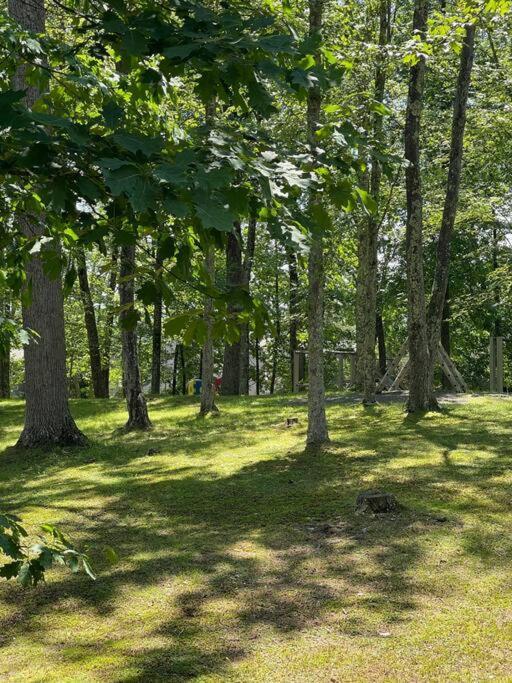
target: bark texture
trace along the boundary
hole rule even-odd
[[[430,363],[428,342],[423,263],[423,201],[421,183],[420,158],[420,135],[426,65],[424,57],[420,57],[419,61],[411,68],[408,92],[405,132],[405,157],[409,163],[406,172],[407,217],[406,232],[407,283],[408,295],[409,371],[409,395],[407,410],[411,412],[426,410],[436,406],[429,387],[429,369]],[[413,24],[413,30],[421,36],[425,35],[428,12],[428,0],[415,0]]]
[[[161,389],[161,363],[162,341],[162,295],[159,289],[155,303],[154,304],[153,317],[152,342],[152,355],[151,378],[151,393],[159,396]],[[155,268],[159,276],[163,266],[163,260],[161,250],[158,246],[155,261]]]
[[[115,294],[117,285],[118,267],[118,249],[114,246],[111,259],[111,267],[109,277],[109,297],[102,343],[102,364],[103,384],[105,388],[107,399],[110,395],[110,362],[114,322],[115,316]]]
[[[242,284],[249,292],[255,249],[257,220],[252,216],[248,225],[247,236],[244,259],[242,270]],[[240,394],[249,394],[249,359],[250,351],[249,328],[249,324],[244,324],[241,329],[240,346]]]
[[[325,407],[324,364],[323,344],[324,338],[323,308],[324,304],[324,256],[323,237],[320,231],[312,235],[308,264],[308,358],[309,362],[308,379],[308,416],[307,445],[316,445],[329,441]],[[317,86],[308,90],[307,111],[307,129],[310,148],[313,159],[317,158],[318,150],[315,133],[320,120],[321,102],[321,91]],[[311,36],[320,34],[322,29],[324,0],[309,0],[309,32]],[[319,197],[311,195],[309,199],[311,205],[321,200]],[[320,61],[318,53],[315,58]]]
[[[108,398],[108,383],[105,387],[105,376],[103,372],[99,336],[94,305],[90,289],[85,252],[82,246],[78,248],[76,259],[78,276],[80,291],[84,313],[84,320],[86,329],[94,398]]]
[[[233,230],[228,236],[226,251],[226,283],[229,288],[240,286],[242,283],[242,262],[241,239],[241,227],[239,222],[235,222]],[[240,350],[241,346],[240,340],[232,344],[226,344],[224,351],[222,383],[222,394],[227,395],[239,395],[240,391],[240,361],[241,355]],[[230,304],[229,311],[233,316],[239,311],[237,304]]]
[[[378,245],[379,220],[377,215],[370,215],[363,225],[359,237],[358,252],[359,256],[358,265],[356,294],[357,346],[357,369],[356,374],[363,393],[363,404],[375,404],[376,374],[376,357],[375,353],[376,331],[377,283]],[[381,51],[375,72],[374,95],[375,101],[382,102],[384,98],[386,77],[383,49],[390,39],[390,0],[381,0],[379,16],[379,37],[378,41]],[[381,182],[381,167],[377,157],[372,157],[371,165],[369,189],[374,199],[378,201]],[[374,139],[382,138],[383,119],[381,115],[374,114],[372,125]]]
[[[124,385],[128,411],[128,420],[125,426],[125,430],[147,430],[151,428],[146,402],[142,389],[138,356],[136,325],[128,329],[125,325],[126,318],[134,309],[135,245],[124,245],[121,249],[120,276],[119,282],[120,312],[120,323],[121,327]]]
[[[202,350],[202,360],[201,377],[202,381],[201,396],[200,415],[205,416],[209,413],[217,413],[218,409],[215,404],[214,369],[214,345],[213,341],[214,307],[214,303],[212,297],[206,297],[204,307],[204,320],[206,327],[206,336]],[[208,245],[205,259],[205,269],[208,279],[212,285],[215,281],[215,253],[214,246]]]
[[[67,387],[63,300],[61,279],[50,280],[43,271],[41,259],[35,253],[27,264],[26,270],[32,293],[30,304],[23,307],[23,326],[36,331],[38,340],[32,340],[24,347],[25,369],[25,423],[17,445],[23,447],[49,447],[53,445],[82,445],[86,443],[85,437],[76,426],[69,409]],[[43,0],[9,0],[8,8],[10,16],[19,22],[22,27],[36,33],[43,33],[45,29],[45,9]],[[29,239],[43,234],[45,227],[42,216],[18,215],[21,232]],[[39,96],[37,88],[26,84],[25,69],[22,65],[14,78],[13,89],[26,91],[25,102],[28,108],[32,107]]]
[[[471,24],[466,26],[464,42],[460,57],[458,77],[453,107],[453,113],[450,154],[447,185],[442,219],[437,246],[436,265],[431,296],[428,309],[429,346],[430,356],[430,370],[429,375],[430,391],[433,392],[433,387],[436,353],[441,336],[441,331],[448,281],[451,245],[459,197],[462,170],[464,137],[468,97],[474,58],[475,25]]]
[[[7,339],[2,349],[0,349],[0,398],[5,399],[10,398],[10,355],[11,345],[9,340]],[[4,301],[1,304],[2,310],[2,314],[9,315],[10,309],[8,302]]]
[[[294,385],[294,358],[298,345],[299,313],[299,280],[296,254],[288,248],[287,252],[289,283],[289,299],[288,303],[289,309],[289,346],[290,368],[290,386],[292,390],[297,389]]]

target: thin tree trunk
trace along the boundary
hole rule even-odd
[[[80,246],[77,251],[76,261],[80,292],[84,313],[84,320],[86,329],[93,391],[95,398],[103,398],[108,397],[108,388],[104,384],[104,376],[102,372],[102,363],[97,323],[93,300],[90,289],[85,252],[83,246]]]
[[[256,391],[256,395],[259,396],[260,394],[260,367],[259,344],[259,340],[256,336],[255,341],[255,375]]]
[[[273,342],[273,355],[271,376],[270,389],[270,394],[274,394],[277,375],[279,350],[281,338],[281,327],[280,304],[279,279],[279,270],[277,269],[275,274],[274,295],[275,320],[276,326],[276,333]]]
[[[254,258],[256,237],[256,229],[257,223],[255,217],[251,217],[249,221],[244,261],[242,269],[242,284],[249,291],[252,270]],[[250,349],[249,332],[249,326],[246,322],[241,328],[240,349],[240,393],[247,395],[249,392],[249,354]]]
[[[405,157],[409,163],[406,170],[407,218],[406,229],[406,247],[407,269],[409,351],[409,397],[406,409],[410,412],[426,410],[435,406],[429,385],[429,357],[423,263],[423,201],[421,183],[420,158],[420,134],[426,65],[424,56],[420,56],[419,60],[411,69],[407,104],[405,134]],[[413,30],[424,38],[426,30],[428,11],[428,0],[415,0]]]
[[[289,280],[289,345],[290,367],[290,382],[291,390],[294,391],[294,358],[298,345],[299,309],[299,281],[296,254],[288,248],[287,253]]]
[[[183,343],[179,345],[180,352],[180,356],[182,376],[182,394],[185,395],[187,394],[187,376],[185,358],[184,347]]]
[[[324,304],[324,254],[323,237],[321,233],[312,234],[308,264],[308,350],[309,362],[308,385],[308,416],[307,445],[316,445],[329,441],[325,407],[324,362],[323,346],[324,338],[323,308]],[[321,102],[321,92],[319,86],[308,89],[307,108],[307,127],[310,150],[314,161],[318,155],[316,132],[320,120]],[[309,36],[321,35],[323,16],[324,0],[309,0]],[[309,195],[310,206],[321,201],[321,197]],[[317,63],[321,63],[318,51],[315,56]]]
[[[226,282],[228,287],[238,287],[242,282],[241,230],[240,222],[235,222],[233,230],[228,236],[226,251]],[[222,382],[222,393],[225,395],[239,395],[240,391],[240,360],[241,356],[240,351],[241,345],[239,339],[236,343],[225,345],[224,354]],[[239,310],[238,305],[230,304],[229,311],[234,316]]]
[[[11,344],[9,339],[6,339],[5,343],[0,350],[0,398],[5,399],[10,398],[11,389],[10,388],[10,358]],[[2,314],[5,314],[7,318],[10,314],[10,307],[8,302],[4,301],[2,304]]]
[[[450,156],[447,184],[442,221],[438,239],[436,265],[432,291],[428,311],[429,343],[430,361],[429,376],[430,392],[433,393],[434,372],[438,346],[441,336],[441,329],[446,292],[448,284],[448,277],[452,237],[459,198],[463,156],[463,147],[469,89],[474,58],[475,24],[468,24],[466,28],[464,43],[461,53],[457,85],[454,99]]]
[[[375,394],[376,384],[376,367],[375,346],[376,338],[378,239],[379,221],[377,216],[371,215],[363,224],[359,240],[359,258],[357,278],[357,313],[356,318],[359,329],[357,335],[357,375],[363,394],[363,404],[372,404],[376,402]],[[378,102],[382,102],[384,97],[386,78],[383,50],[390,38],[390,15],[389,0],[380,0],[379,44],[381,51],[376,69],[374,89],[374,99]],[[369,189],[374,199],[378,201],[381,182],[381,166],[375,155],[371,161],[371,167]],[[372,126],[374,139],[382,138],[383,121],[382,116],[376,113],[374,116]]]
[[[451,357],[451,342],[450,323],[451,311],[449,291],[449,287],[447,287],[445,298],[441,327],[441,343],[447,354]],[[452,388],[448,379],[444,373],[442,373],[441,381],[443,389],[448,390]]]
[[[172,383],[172,395],[176,395],[177,391],[177,377],[178,371],[179,349],[180,344],[176,344],[174,352],[173,368]]]
[[[125,324],[126,318],[134,309],[134,292],[135,258],[136,250],[135,245],[124,245],[121,247],[119,288],[120,304],[121,309],[120,316],[124,378],[125,389],[128,412],[128,420],[125,426],[125,430],[147,430],[151,428],[151,424],[148,414],[146,401],[142,389],[138,356],[136,325],[127,329]]]
[[[39,254],[33,254],[27,264],[26,269],[27,279],[31,287],[31,302],[23,307],[23,327],[34,330],[38,335],[37,341],[32,340],[24,347],[25,367],[25,424],[17,445],[23,447],[48,447],[55,444],[66,445],[83,445],[87,440],[77,427],[69,411],[66,371],[66,357],[62,284],[60,276],[52,281],[44,272]],[[43,0],[9,0],[8,7],[10,16],[19,22],[23,29],[42,34],[45,30],[45,9]],[[28,108],[32,108],[40,94],[36,86],[26,84],[25,67],[21,65],[13,80],[14,90],[25,90],[25,102]],[[28,238],[42,236],[45,228],[43,217],[20,214],[18,219],[22,233]]]
[[[159,396],[161,389],[161,363],[162,341],[162,294],[159,289],[154,305],[153,316],[152,343],[152,356],[151,379],[151,393]],[[163,265],[162,249],[158,246],[156,251],[155,268],[159,276]]]
[[[379,310],[376,317],[376,333],[378,345],[378,350],[379,356],[378,360],[379,364],[379,368],[381,375],[385,374],[387,366],[387,356],[385,336],[385,331],[382,316]]]
[[[200,415],[205,416],[210,413],[218,413],[218,409],[215,403],[214,364],[214,344],[213,340],[214,308],[214,300],[210,297],[206,295],[204,306],[204,320],[206,327],[206,336],[202,350],[202,378]],[[205,265],[205,270],[210,285],[213,285],[215,281],[215,249],[213,245],[206,246]]]
[[[118,252],[117,247],[114,247],[112,253],[108,289],[109,300],[107,306],[107,310],[103,337],[102,350],[102,368],[103,384],[105,388],[105,395],[108,399],[110,395],[110,361],[115,312],[115,294],[117,283],[118,267],[117,263],[118,259]]]

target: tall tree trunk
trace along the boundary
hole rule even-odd
[[[10,398],[11,391],[10,386],[10,358],[11,344],[9,339],[6,339],[5,343],[1,349],[0,347],[0,398],[5,399]],[[10,307],[7,301],[1,302],[2,313],[7,317],[10,315]]]
[[[34,254],[27,263],[26,271],[32,292],[30,303],[23,307],[23,327],[33,329],[38,335],[37,341],[32,340],[24,347],[25,367],[25,424],[17,445],[23,447],[48,447],[55,444],[66,445],[82,445],[86,443],[85,437],[76,426],[69,409],[66,373],[66,357],[62,285],[61,278],[49,279],[44,272],[39,255]],[[8,7],[10,16],[19,22],[23,28],[36,33],[43,33],[45,29],[45,9],[43,0],[9,0]],[[17,219],[21,230],[28,239],[44,234],[45,225],[42,217],[25,214],[20,214]],[[13,80],[14,90],[25,90],[25,104],[31,109],[40,95],[36,86],[27,85],[24,66],[20,66]]]
[[[201,377],[202,381],[201,396],[200,415],[205,416],[209,413],[218,413],[218,409],[215,404],[214,367],[214,344],[213,340],[214,308],[214,303],[212,297],[206,296],[204,306],[204,320],[206,327],[206,336],[202,350],[202,372]],[[213,245],[206,246],[205,265],[205,271],[210,285],[214,285],[215,281],[215,249]]]
[[[357,335],[357,375],[363,394],[363,404],[372,404],[376,402],[375,394],[376,382],[376,358],[375,353],[376,331],[378,244],[379,221],[377,216],[371,215],[363,224],[359,239],[359,258],[357,278],[357,313],[356,318],[359,329]],[[380,0],[379,38],[378,43],[381,49],[375,75],[374,98],[377,102],[382,102],[384,98],[386,75],[383,50],[390,38],[390,0]],[[374,199],[378,201],[381,182],[381,165],[374,155],[371,161],[371,167],[369,189]],[[372,124],[374,139],[382,138],[383,117],[375,112]]]
[[[279,351],[281,339],[281,326],[280,303],[279,280],[279,269],[277,269],[275,274],[274,293],[275,322],[276,326],[275,328],[276,332],[273,342],[272,366],[270,388],[270,394],[274,394],[277,376]]]
[[[181,368],[182,376],[181,374],[182,382],[182,394],[185,395],[187,394],[187,375],[185,359],[184,344],[179,344],[180,356]]]
[[[134,312],[134,293],[135,259],[136,250],[135,245],[124,245],[121,247],[119,289],[120,305],[120,323],[121,327],[124,382],[128,412],[128,420],[125,426],[125,430],[147,430],[151,428],[151,424],[148,414],[146,401],[142,389],[138,356],[136,325],[126,328],[126,317]]]
[[[110,361],[113,332],[115,313],[115,293],[117,284],[118,266],[118,250],[115,246],[112,251],[111,266],[109,277],[108,292],[109,298],[107,308],[102,346],[102,368],[103,384],[105,388],[105,394],[107,398],[110,396]]]
[[[450,323],[451,311],[449,290],[449,286],[447,286],[443,310],[443,313],[441,327],[441,344],[449,356],[451,356],[451,340]],[[441,381],[443,389],[447,390],[451,389],[451,385],[448,379],[444,373],[442,373]]]
[[[242,285],[249,290],[255,250],[256,232],[257,221],[255,217],[251,217],[248,226],[247,237],[244,260],[242,271]],[[246,322],[241,328],[240,349],[240,393],[247,395],[249,392],[249,358],[250,354],[249,335],[249,326]]]
[[[291,390],[294,391],[294,358],[298,345],[299,311],[299,281],[297,263],[297,258],[295,253],[287,248],[287,253],[289,280],[289,346],[290,368],[290,382]]]
[[[461,52],[458,78],[454,100],[450,154],[447,184],[442,221],[438,239],[436,265],[432,291],[428,309],[429,343],[430,360],[429,377],[430,390],[433,394],[434,371],[438,345],[441,337],[441,329],[446,292],[447,288],[452,237],[459,198],[463,156],[463,147],[468,96],[474,57],[475,25],[470,23],[466,28],[463,47]]]
[[[84,318],[87,336],[89,356],[94,397],[97,398],[103,398],[108,397],[108,388],[104,384],[104,376],[102,370],[102,363],[98,331],[95,310],[90,289],[85,252],[83,246],[80,246],[77,251],[76,261],[80,292],[84,311]]]
[[[424,56],[420,56],[419,60],[411,69],[408,93],[405,133],[405,157],[409,163],[406,170],[407,218],[406,229],[406,248],[407,270],[409,354],[409,395],[407,410],[411,412],[426,410],[435,406],[435,400],[431,395],[429,384],[429,357],[423,263],[423,201],[421,183],[420,158],[420,134],[426,65]],[[425,36],[428,12],[428,0],[415,0],[413,30],[421,36]]]
[[[174,352],[173,368],[172,383],[172,395],[177,395],[177,377],[178,371],[179,349],[180,344],[176,344]]]
[[[226,282],[228,287],[238,287],[242,282],[241,230],[240,222],[236,222],[232,231],[228,236],[226,251]],[[222,382],[222,393],[225,395],[239,395],[240,391],[240,340],[232,344],[225,344],[224,354]],[[230,304],[229,308],[229,312],[234,315],[240,310],[237,304]]]
[[[321,233],[314,233],[311,238],[308,266],[308,342],[309,369],[308,378],[308,416],[307,445],[320,444],[329,440],[325,408],[324,361],[323,347],[324,341],[323,307],[324,301],[324,254],[323,237]],[[312,156],[316,159],[318,152],[316,133],[320,118],[321,104],[321,92],[319,86],[308,89],[307,108],[307,127],[309,143]],[[309,36],[321,35],[323,14],[324,0],[309,0]],[[321,197],[309,195],[310,207],[321,201]],[[317,63],[321,63],[318,51],[315,56]]]
[[[378,351],[379,355],[378,360],[379,364],[379,368],[381,375],[385,374],[387,366],[387,356],[385,336],[385,332],[382,315],[380,311],[377,311],[376,322],[376,332],[378,347]]]
[[[159,396],[161,389],[161,362],[162,340],[162,292],[159,290],[154,304],[152,338],[152,355],[151,378],[151,393]],[[163,260],[161,248],[157,246],[155,262],[155,268],[159,276],[163,265]]]
[[[259,396],[260,394],[260,390],[261,386],[260,381],[260,366],[259,343],[259,338],[255,337],[255,373],[256,395]]]

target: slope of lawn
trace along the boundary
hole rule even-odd
[[[35,681],[293,681],[343,683],[350,681],[512,681],[512,401],[478,397],[422,419],[407,417],[397,404],[366,409],[356,405],[328,405],[332,442],[323,452],[304,453],[305,407],[284,398],[250,398],[220,401],[221,417],[198,422],[195,399],[155,399],[149,404],[155,429],[148,435],[123,435],[115,432],[125,418],[121,401],[76,401],[72,411],[92,442],[89,449],[26,453],[9,449],[21,427],[23,405],[19,402],[0,402],[0,508],[20,514],[33,533],[42,522],[56,523],[81,546],[90,547],[99,580],[52,570],[47,584],[30,591],[4,582],[0,584],[0,681]],[[394,493],[406,508],[397,514],[373,516],[353,511],[357,492],[377,487]],[[121,559],[110,567],[101,553],[102,546],[114,546]],[[284,419],[299,416],[299,425],[285,430]]]

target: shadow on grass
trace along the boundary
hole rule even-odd
[[[327,621],[341,634],[355,637],[376,635],[378,624],[399,624],[410,619],[422,596],[433,589],[414,580],[414,571],[424,559],[425,542],[454,532],[462,515],[469,512],[476,519],[499,512],[510,488],[497,475],[511,465],[510,430],[484,414],[476,427],[460,408],[449,409],[433,424],[382,408],[332,408],[336,440],[313,457],[297,447],[284,455],[246,465],[223,477],[206,465],[223,450],[253,442],[279,420],[284,404],[276,401],[225,402],[223,416],[205,425],[189,415],[169,423],[169,401],[160,401],[151,407],[156,432],[103,443],[101,428],[88,451],[71,455],[72,467],[93,465],[94,477],[66,476],[47,485],[44,479],[66,469],[62,454],[30,455],[28,471],[17,461],[4,463],[12,489],[2,498],[17,507],[39,505],[60,510],[83,510],[92,494],[103,503],[82,516],[80,529],[84,546],[102,543],[116,547],[123,561],[93,584],[80,577],[62,577],[30,595],[13,586],[2,588],[12,614],[0,627],[3,646],[22,633],[39,640],[45,636],[39,615],[75,599],[100,618],[113,617],[130,588],[172,585],[178,577],[192,580],[173,594],[153,634],[166,644],[138,649],[137,672],[122,681],[187,680],[205,673],[223,673],[230,662],[246,656],[263,633],[294,634]],[[512,547],[503,545],[501,528],[481,534],[477,527],[460,531],[463,553],[483,560],[510,562]],[[353,512],[356,493],[377,484],[395,494],[407,507],[398,515],[369,517]],[[451,456],[459,447],[487,454],[474,462],[457,465]],[[81,418],[94,418],[99,408],[91,402],[79,407]],[[220,603],[227,612],[212,630],[212,609]],[[440,453],[438,461],[421,458],[423,447]],[[159,444],[165,457],[145,455],[148,448]],[[185,465],[174,462],[173,448],[189,459]],[[93,653],[84,647],[78,657],[83,664]],[[435,514],[445,510],[449,517],[440,523]],[[110,645],[98,642],[92,650]],[[420,462],[410,461],[416,451]]]

